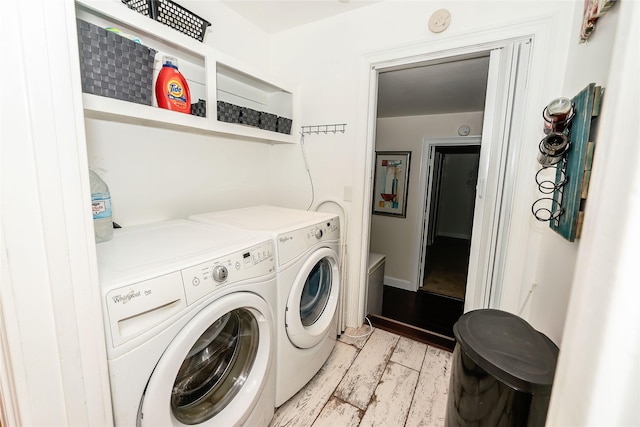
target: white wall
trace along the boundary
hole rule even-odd
[[[416,254],[421,244],[419,218],[421,214],[420,179],[421,168],[423,137],[458,137],[457,130],[459,126],[465,124],[470,126],[472,135],[481,135],[483,112],[384,118],[377,119],[376,151],[410,151],[411,155],[406,218],[372,215],[371,222],[370,248],[372,252],[386,254],[385,271],[386,282],[407,289],[416,288],[419,260]]]
[[[190,134],[174,131],[89,119],[85,119],[89,164],[103,178],[110,188],[114,221],[123,226],[186,217],[191,214],[266,203],[270,203],[268,182],[270,173],[266,159],[269,154],[269,145],[261,143]]]
[[[640,226],[637,213],[640,208],[640,125],[638,118],[640,107],[640,60],[638,56],[640,49],[640,3],[632,1],[617,2],[612,10],[599,21],[590,41],[583,48],[594,48],[603,43],[612,49],[611,68],[597,135],[599,145],[596,150],[582,236],[578,253],[571,295],[547,421],[548,426],[640,426],[640,312],[637,307],[638,297]],[[610,25],[615,26],[615,43],[612,42]]]
[[[536,269],[534,282],[537,286],[532,296],[528,319],[557,343],[560,344],[570,296],[576,261],[581,239],[571,244],[548,228],[547,222],[534,225],[541,238],[539,254],[540,258]],[[606,88],[608,84],[610,73],[609,67],[617,23],[619,19],[619,7],[613,7],[597,24],[595,31],[586,43],[578,44],[579,31],[582,20],[582,2],[576,2],[572,18],[572,36],[563,88],[556,96],[565,96],[571,98],[591,82]],[[597,142],[595,157],[606,150],[611,141],[603,138]],[[587,199],[587,206],[598,203],[598,200]],[[607,96],[605,91],[602,108],[606,108]],[[541,131],[538,135],[541,139],[544,135]]]
[[[0,175],[0,330],[0,424],[16,426],[113,425],[98,278],[95,263],[95,244],[93,236],[85,146],[84,142],[74,4],[72,0],[3,1],[5,21],[0,29],[3,50],[13,63],[2,71],[3,80],[11,82],[11,95],[1,98]]]

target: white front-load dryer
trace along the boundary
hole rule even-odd
[[[277,333],[276,406],[280,406],[302,388],[319,370],[326,361],[334,347],[337,336],[337,310],[340,291],[339,259],[340,241],[340,224],[337,215],[269,206],[256,206],[245,208],[189,216],[191,220],[213,224],[224,224],[249,230],[270,232],[275,242],[278,285],[276,313]]]
[[[274,248],[269,235],[180,220],[116,229],[113,240],[96,245],[107,343],[107,353],[114,420],[117,426],[267,426],[273,416],[275,405],[275,366],[276,334],[273,311],[277,299]]]

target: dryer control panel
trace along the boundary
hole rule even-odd
[[[280,266],[287,263],[314,246],[319,243],[330,241],[339,241],[340,237],[340,225],[338,216],[325,221],[306,227],[296,230],[280,234],[277,239],[278,261]]]

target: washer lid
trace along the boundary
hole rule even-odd
[[[250,207],[217,212],[213,212],[190,216],[188,219],[201,222],[217,222],[231,225],[247,229],[268,231],[273,232],[283,232],[298,229],[302,227],[316,224],[336,217],[336,215],[327,213],[285,208],[265,205]]]
[[[554,376],[558,353],[558,347],[544,335],[532,328],[524,319],[507,312],[490,309],[483,309],[469,312],[460,317],[453,329],[457,342],[468,356],[483,369],[514,389],[535,394],[549,394]]]
[[[123,228],[114,230],[114,239],[96,245],[100,281],[102,287],[120,286],[126,282],[143,280],[165,274],[257,245],[270,239],[269,234],[230,228],[219,225],[198,223],[186,220],[174,220]]]

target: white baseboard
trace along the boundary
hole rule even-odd
[[[403,279],[399,279],[394,277],[384,275],[384,285],[390,286],[410,291],[415,291],[418,289],[414,289],[414,287],[411,282]]]

